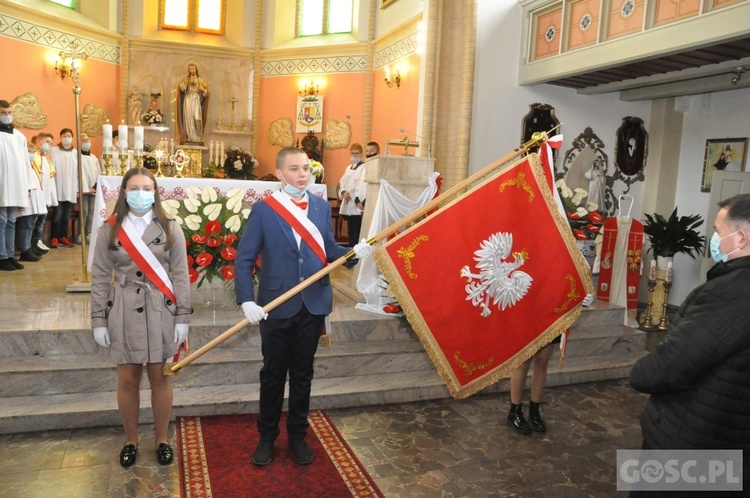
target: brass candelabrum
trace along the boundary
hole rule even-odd
[[[104,166],[106,174],[110,176],[114,176],[118,173],[114,169],[112,165],[112,153],[111,146],[104,146],[103,156]]]
[[[124,176],[127,172],[129,165],[128,154],[127,147],[123,147],[118,150],[118,157],[120,169],[119,175]]]
[[[657,329],[663,331],[669,329],[669,326],[667,318],[668,296],[673,282],[669,281],[669,282],[665,281],[663,285],[665,294],[664,295],[664,300],[662,304],[662,313]]]
[[[641,328],[645,330],[650,330],[654,328],[654,325],[651,314],[653,305],[653,294],[657,283],[656,280],[648,280],[647,284],[648,286],[648,302],[647,307],[645,313],[645,318],[641,324]]]

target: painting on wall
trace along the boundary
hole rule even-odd
[[[710,192],[712,183],[713,175],[714,171],[744,171],[747,152],[747,146],[748,138],[726,138],[724,139],[708,139],[706,142],[703,171],[703,177],[701,189],[702,192]]]

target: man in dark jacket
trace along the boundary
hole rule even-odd
[[[742,194],[720,202],[710,246],[713,259],[718,263],[708,271],[706,282],[692,291],[681,306],[664,341],[653,351],[635,364],[630,376],[631,385],[637,390],[651,395],[641,419],[644,449],[743,449],[744,490],[750,490],[750,360],[750,194]]]

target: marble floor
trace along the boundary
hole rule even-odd
[[[528,437],[515,434],[504,424],[509,401],[507,394],[489,394],[462,400],[442,400],[404,404],[329,410],[335,424],[387,497],[582,496],[615,496],[615,450],[640,447],[639,414],[647,399],[629,388],[626,381],[619,380],[551,388],[544,394],[547,402],[543,410],[550,429],[547,434]],[[179,496],[177,464],[161,468],[155,459],[152,426],[142,425],[139,462],[130,470],[120,468],[116,458],[124,441],[121,427],[110,427],[0,435],[0,497],[156,497]],[[87,293],[65,293],[67,284],[81,274],[80,247],[55,249],[39,263],[29,263],[26,270],[0,274],[0,333],[7,330],[89,329]],[[231,307],[225,310],[197,311],[195,318],[200,323],[234,322],[239,311]],[[336,292],[336,312],[349,314],[353,301],[348,292]],[[345,282],[349,274],[341,273],[334,280]]]

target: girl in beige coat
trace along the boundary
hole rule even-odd
[[[135,464],[138,441],[139,387],[144,363],[152,391],[151,398],[154,422],[157,459],[163,466],[172,462],[173,452],[167,441],[167,431],[172,409],[172,388],[170,378],[162,373],[165,359],[173,356],[181,343],[187,339],[191,310],[186,250],[183,233],[178,223],[168,218],[162,209],[157,192],[156,178],[146,168],[132,168],[124,175],[114,212],[108,223],[103,225],[97,238],[92,267],[92,325],[95,339],[100,346],[110,348],[111,357],[118,369],[118,405],[126,435],[126,443],[120,454],[120,463],[124,468]],[[151,260],[151,265],[135,263],[131,252]]]

